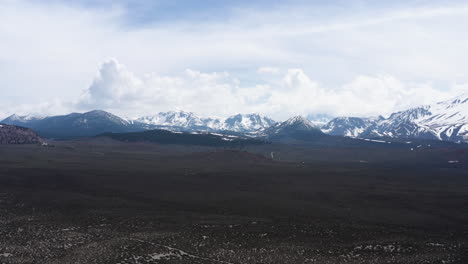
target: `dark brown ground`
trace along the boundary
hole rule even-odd
[[[0,263],[282,263],[468,263],[468,154],[462,149],[420,147],[411,151],[409,147],[323,148],[268,145],[237,150],[143,144],[127,144],[101,140],[61,142],[52,147],[29,145],[0,147]],[[272,151],[276,160],[270,159]],[[459,163],[447,163],[456,159]]]

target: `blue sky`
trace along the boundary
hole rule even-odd
[[[467,90],[468,42],[465,26],[468,22],[468,4],[463,1],[267,1],[164,1],[124,0],[120,1],[0,0],[0,90],[0,118],[13,113],[46,115],[100,109],[131,117],[169,110],[184,110],[206,115],[228,115],[236,113],[257,112],[281,119],[294,115],[318,114],[368,116],[389,113],[421,104],[429,104]]]
[[[248,1],[250,0],[226,0],[222,1],[210,0],[199,1],[195,0],[186,0],[182,1],[174,0],[157,0],[153,1],[143,0],[132,0],[134,1],[122,0],[118,1],[106,0],[95,1],[89,0],[67,1],[54,0],[48,1],[47,0],[42,3],[68,4],[90,8],[106,8],[113,5],[119,5],[126,8],[128,12],[128,19],[133,22],[170,21],[186,19],[195,20],[205,19],[214,20],[224,20],[229,18],[237,9],[255,9],[260,11],[267,9],[280,9],[284,7],[299,5],[304,6],[310,6],[323,8],[327,6],[338,7],[349,1],[315,1],[293,0],[287,1],[269,0]]]
[[[355,12],[372,10],[379,11],[387,9],[398,8],[425,7],[436,6],[441,3],[440,1],[420,0],[408,0],[404,1],[400,0],[388,1],[362,0],[261,0],[205,0],[201,1],[197,0],[76,0],[72,1],[68,0],[41,0],[45,4],[61,4],[91,8],[105,9],[111,6],[120,6],[126,9],[127,14],[126,19],[129,24],[138,25],[150,23],[158,23],[182,21],[225,21],[235,16],[237,11],[242,10],[251,10],[259,13],[277,10],[278,11],[294,8],[306,10],[310,16],[320,16],[325,17],[336,14],[340,12]],[[454,5],[463,3],[462,1],[446,0],[443,5]]]

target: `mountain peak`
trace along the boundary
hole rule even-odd
[[[295,116],[283,122],[278,123],[265,130],[262,134],[271,140],[288,141],[292,140],[307,141],[315,140],[322,137],[324,134],[319,128],[314,126],[309,120],[302,116]]]
[[[298,115],[300,116],[295,116],[291,118],[290,118],[284,122],[283,123],[284,126],[295,126],[298,128],[296,129],[308,130],[311,128],[315,128],[313,124],[306,118],[302,116]]]
[[[13,121],[22,120],[21,116],[20,116],[16,114],[13,114],[9,116],[4,120],[11,120]]]
[[[110,113],[103,110],[94,110],[87,112],[83,113],[83,115],[94,116],[103,116],[114,115]]]
[[[27,123],[32,122],[38,121],[42,119],[44,119],[44,117],[32,115],[27,115],[21,116],[17,114],[13,114],[3,120],[1,122],[8,125],[13,125],[22,126]]]

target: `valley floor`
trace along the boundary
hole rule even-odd
[[[55,143],[54,148],[31,145],[0,147],[0,263],[264,263],[468,263],[468,180],[467,153],[459,149],[430,149],[414,151],[398,148],[361,148],[351,149],[300,147],[275,144],[236,150],[145,144],[129,144],[103,140],[98,142],[85,140]],[[455,157],[460,161],[456,164],[447,163]],[[271,152],[277,153],[275,160],[271,160]]]

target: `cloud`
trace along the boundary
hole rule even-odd
[[[3,106],[0,110],[0,120],[9,116],[13,114],[25,115],[40,116],[47,116],[52,114],[56,115],[61,114],[66,114],[70,113],[75,110],[75,103],[70,101],[64,101],[59,98],[49,98],[48,100],[43,102],[37,103],[22,103],[20,104],[12,102],[7,103],[2,105]]]
[[[136,117],[153,114],[163,111],[178,110],[191,111],[201,115],[218,116],[228,116],[233,114],[255,112],[271,116],[277,120],[282,120],[295,115],[324,114],[335,116],[364,116],[387,115],[393,112],[424,104],[429,104],[444,100],[467,90],[468,84],[453,84],[450,89],[440,90],[427,83],[407,83],[389,75],[361,75],[334,88],[325,86],[314,80],[302,68],[287,69],[283,74],[277,73],[274,77],[250,85],[228,72],[204,72],[188,69],[176,75],[164,75],[155,73],[137,74],[130,70],[116,59],[110,59],[103,62],[88,88],[75,100],[62,100],[57,98],[37,104],[7,104],[8,111],[2,112],[3,116],[14,113],[43,115],[102,109],[127,117]]]
[[[429,4],[423,6],[394,5],[390,8],[375,5],[355,5],[347,1],[346,8],[327,6],[329,12],[323,12],[322,7],[306,2],[295,7],[277,5],[273,8],[243,8],[239,6],[225,17],[208,21],[185,19],[171,20],[168,14],[162,22],[149,20],[143,24],[130,21],[135,14],[124,5],[102,5],[98,7],[73,5],[66,1],[43,1],[8,0],[0,2],[0,68],[1,114],[36,112],[51,114],[100,108],[113,111],[125,117],[167,110],[181,109],[207,114],[223,115],[240,112],[261,112],[279,119],[295,114],[328,113],[335,115],[367,115],[382,114],[456,95],[468,80],[465,70],[468,66],[468,37],[464,25],[468,24],[468,7],[459,3]],[[113,56],[123,63],[111,60],[103,64],[95,78],[96,65]]]
[[[301,69],[289,69],[282,77],[251,86],[244,86],[242,82],[227,72],[218,72],[206,73],[189,69],[176,76],[166,76],[153,73],[138,76],[116,60],[112,59],[102,64],[95,79],[76,105],[80,110],[105,109],[120,114],[128,114],[135,116],[157,113],[161,111],[178,110],[192,111],[199,114],[225,116],[238,113],[257,112],[269,115],[280,120],[297,114],[305,115],[317,113],[325,113],[333,115],[347,115],[360,116],[385,115],[414,106],[433,103],[448,98],[462,91],[467,86],[457,85],[446,91],[440,91],[427,84],[407,84],[389,75],[367,76],[359,76],[335,89],[324,87],[312,79]]]
[[[224,72],[205,73],[188,69],[178,76],[163,76],[153,73],[137,76],[116,60],[112,59],[102,64],[98,74],[90,86],[81,97],[76,107],[84,110],[95,109],[107,109],[122,114],[138,115],[155,113],[161,111],[177,110],[194,111],[206,114],[212,114],[225,115],[234,111],[237,106],[242,106],[242,96],[236,95],[237,81]]]
[[[275,67],[260,67],[257,71],[258,73],[263,74],[275,74],[279,73],[279,69]]]

